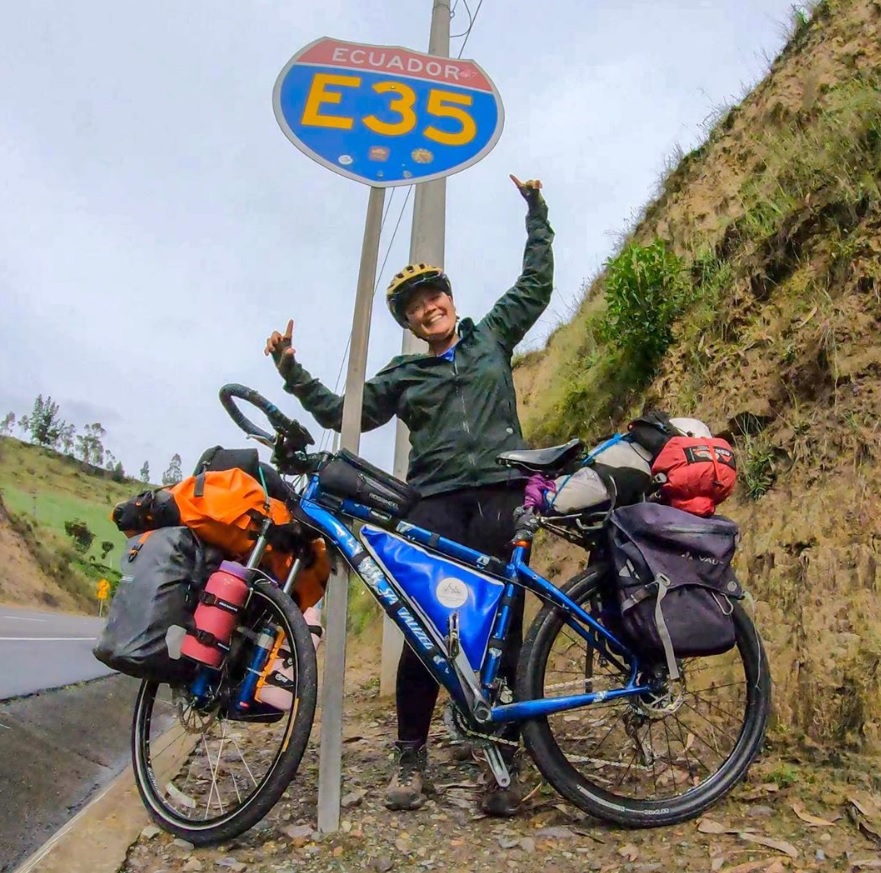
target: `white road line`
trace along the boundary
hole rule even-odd
[[[18,616],[4,615],[0,615],[0,619],[4,619],[16,621],[44,622],[48,621],[48,619],[42,618],[22,617]]]
[[[81,641],[96,641],[98,637],[34,637],[30,638],[24,637],[0,637],[0,642],[24,641],[33,642]]]

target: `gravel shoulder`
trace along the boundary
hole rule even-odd
[[[318,725],[297,777],[271,813],[256,828],[229,844],[198,850],[149,826],[132,846],[119,873],[223,873],[281,873],[303,869],[316,873],[362,869],[378,871],[517,871],[631,873],[672,870],[735,873],[829,870],[836,872],[881,869],[881,783],[877,761],[836,755],[833,759],[818,749],[795,751],[772,742],[745,782],[704,818],[671,828],[631,831],[609,826],[585,816],[559,798],[529,765],[524,778],[529,797],[516,819],[494,820],[480,814],[477,805],[482,768],[474,761],[456,761],[456,747],[437,718],[432,734],[431,769],[439,793],[417,812],[391,813],[382,806],[382,794],[390,772],[394,718],[392,700],[378,698],[375,680],[358,683],[348,691],[343,746],[343,812],[340,832],[328,835],[316,834]]]

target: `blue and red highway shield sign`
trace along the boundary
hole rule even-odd
[[[475,61],[433,56],[398,47],[363,45],[323,37],[299,51],[281,71],[273,91],[274,112],[282,131],[300,150],[332,171],[371,186],[386,187],[436,179],[463,170],[488,154],[501,136],[505,113],[496,87]]]

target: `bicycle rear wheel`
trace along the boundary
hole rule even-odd
[[[249,829],[269,812],[295,775],[308,742],[314,716],[317,692],[317,663],[311,636],[302,614],[288,596],[267,582],[256,584],[232,641],[231,650],[211,702],[200,704],[188,689],[147,681],[143,682],[135,704],[132,732],[132,758],[137,787],[149,814],[162,828],[201,847],[230,839]],[[293,663],[293,706],[287,711],[256,704],[248,714],[237,713],[232,702],[244,676],[258,628],[268,627],[284,633],[282,648],[290,652]]]
[[[643,679],[653,681],[653,693],[599,702],[590,706],[524,722],[522,728],[525,745],[542,774],[557,791],[586,813],[630,827],[649,827],[669,825],[693,818],[720,800],[742,778],[761,747],[769,712],[771,688],[769,668],[760,637],[748,615],[735,603],[736,648],[722,655],[682,660],[682,685],[668,682],[663,664],[646,670]],[[532,624],[518,664],[518,700],[539,699],[620,688],[628,678],[565,623],[562,610],[545,606]],[[598,566],[573,579],[564,588],[568,596],[597,618],[600,614],[599,584],[603,571]]]

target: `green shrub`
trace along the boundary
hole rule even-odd
[[[94,540],[95,536],[86,523],[81,519],[71,519],[64,522],[64,530],[73,542],[74,548],[81,554],[86,554],[90,548]]]
[[[772,447],[760,439],[748,439],[745,445],[744,458],[742,465],[741,476],[746,492],[750,499],[757,500],[770,490],[776,480],[775,461],[775,453]]]
[[[690,301],[690,286],[682,262],[659,238],[645,247],[632,241],[614,258],[607,262],[604,284],[607,308],[599,327],[599,338],[621,351],[640,380],[647,381],[653,376],[660,361],[673,340],[673,323]]]

